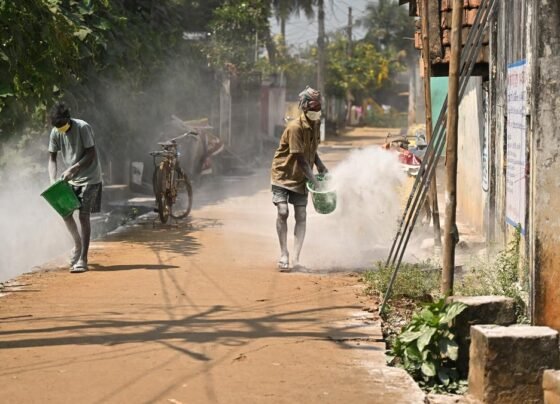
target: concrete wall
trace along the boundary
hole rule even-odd
[[[514,228],[506,224],[506,189],[507,111],[507,65],[527,58],[526,44],[527,34],[527,0],[512,0],[498,2],[496,16],[492,24],[492,34],[490,38],[491,59],[490,64],[490,89],[489,96],[490,102],[489,113],[490,151],[489,157],[490,161],[489,208],[489,215],[495,221],[489,225],[491,237],[499,243],[505,244]]]
[[[268,107],[268,111],[267,134],[270,136],[274,136],[275,132],[275,126],[284,126],[284,118],[286,114],[285,106],[286,100],[286,91],[285,87],[271,87],[269,91]]]
[[[560,100],[560,2],[549,0],[532,0],[534,17],[533,72],[532,134],[530,219],[532,231],[531,238],[531,263],[534,286],[533,320],[536,324],[549,326],[560,331]]]
[[[424,124],[426,119],[425,114],[425,103],[423,81],[421,74],[419,63],[419,58],[409,64],[408,69],[410,73],[409,78],[409,89],[408,112],[408,121],[409,127],[419,123]]]
[[[458,190],[457,197],[458,209],[461,216],[467,219],[468,223],[480,232],[484,234],[485,224],[485,213],[487,193],[483,188],[483,155],[485,132],[485,115],[483,109],[482,79],[478,77],[470,78],[467,89],[459,109],[459,123],[458,132],[459,136],[458,153]]]

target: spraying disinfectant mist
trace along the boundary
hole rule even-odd
[[[401,211],[402,189],[405,175],[395,154],[382,149],[377,146],[354,151],[343,161],[331,171],[330,186],[336,190],[336,209],[333,213],[326,215],[315,213],[310,209],[310,220],[312,224],[309,228],[304,260],[309,269],[339,270],[371,267],[374,261],[386,258],[388,250],[394,237]]]

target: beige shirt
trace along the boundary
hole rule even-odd
[[[281,136],[279,145],[276,151],[272,162],[271,177],[271,184],[282,187],[295,192],[302,193],[306,193],[305,184],[307,180],[303,170],[298,164],[294,154],[302,154],[313,170],[316,155],[320,139],[320,123],[310,123],[303,113],[300,117],[290,122]]]

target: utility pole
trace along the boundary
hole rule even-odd
[[[352,46],[352,28],[353,22],[352,11],[352,7],[348,7],[348,16],[347,35],[348,39],[347,48],[347,58],[351,60],[353,51]],[[351,111],[353,100],[353,96],[350,89],[346,89],[346,109],[345,124],[349,124],[351,120]]]
[[[318,60],[317,83],[317,88],[321,93],[323,97],[325,96],[324,92],[325,84],[325,19],[324,4],[324,0],[318,0],[317,4],[318,6]]]
[[[325,74],[326,70],[325,65],[325,23],[324,0],[317,0],[318,12],[318,60],[317,83],[317,89],[321,93],[322,99],[322,110],[325,111],[321,120],[320,131],[320,140],[324,142],[326,135],[326,121],[328,118],[328,109],[325,94]]]
[[[443,266],[441,286],[441,292],[445,295],[452,294],[453,290],[455,259],[455,249],[458,238],[458,230],[456,224],[457,171],[458,119],[458,107],[459,73],[462,43],[461,38],[463,10],[463,0],[453,0],[451,43],[451,55],[449,69],[447,136],[446,163],[446,187],[445,210],[445,221],[443,245]]]
[[[348,7],[348,24],[347,28],[348,44],[347,53],[350,58],[352,55],[352,28],[353,22],[352,11],[352,7]]]
[[[424,90],[425,98],[426,120],[426,139],[429,144],[432,137],[432,133],[433,129],[431,87],[431,60],[429,28],[429,0],[422,0],[422,56],[424,63]],[[434,176],[431,182],[429,196],[430,195],[433,226],[434,230],[434,243],[436,247],[441,247],[441,233],[437,192],[436,175],[434,172]]]

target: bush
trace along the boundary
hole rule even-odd
[[[382,110],[373,109],[365,113],[364,119],[364,123],[369,126],[377,127],[390,128],[404,128],[408,126],[408,114],[399,112],[392,108],[387,114]]]
[[[458,354],[458,345],[455,339],[455,333],[452,326],[452,320],[468,306],[458,302],[447,304],[442,297],[439,301],[427,305],[413,316],[412,320],[392,342],[388,360],[389,364],[403,368],[416,380],[423,389],[435,392],[443,391],[457,393],[463,391],[465,386],[460,380],[456,365]]]
[[[527,322],[526,310],[528,299],[528,268],[527,263],[520,255],[520,246],[521,234],[519,226],[512,239],[505,250],[499,251],[493,259],[487,260],[475,259],[461,281],[457,283],[456,291],[456,295],[471,296],[496,295],[509,297],[515,300],[517,308],[517,313],[518,322],[522,323]]]

